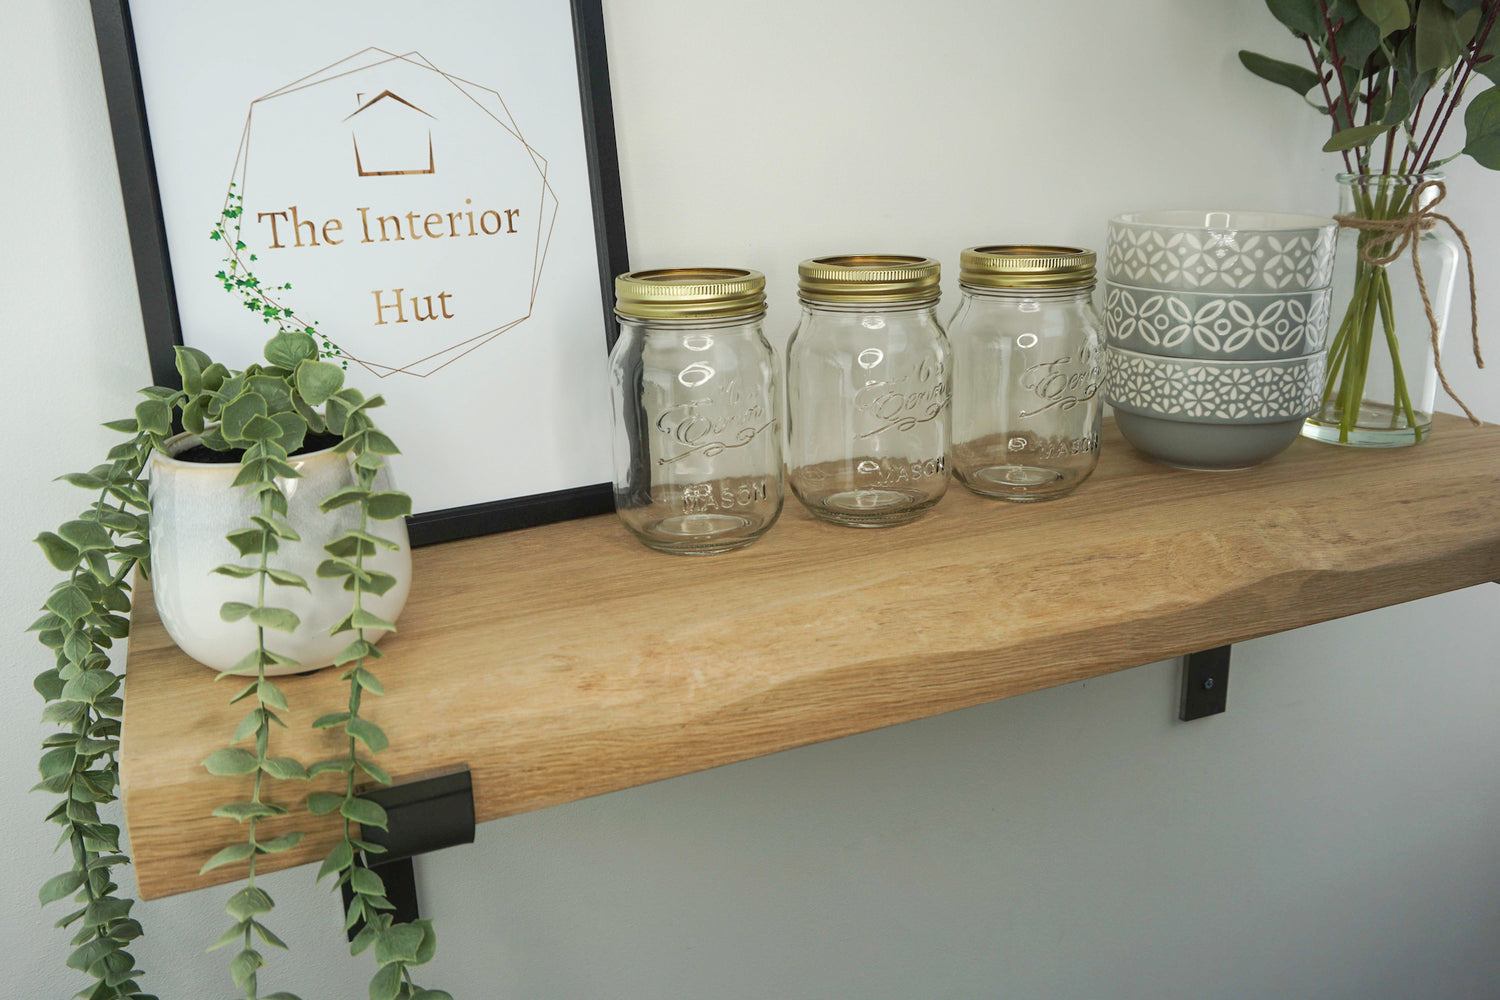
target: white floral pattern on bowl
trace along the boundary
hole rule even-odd
[[[1122,348],[1156,355],[1210,359],[1259,360],[1298,357],[1322,350],[1325,345],[1331,293],[1329,289],[1259,295],[1198,292],[1175,292],[1133,288],[1106,282],[1104,314],[1107,342]]]
[[[1107,277],[1126,284],[1163,289],[1265,291],[1316,289],[1330,285],[1337,227],[1331,219],[1274,213],[1165,211],[1130,213],[1116,217],[1109,223],[1106,253]]]
[[[1325,360],[1323,353],[1289,360],[1257,362],[1218,362],[1149,356],[1111,347],[1107,349],[1106,400],[1113,406],[1162,417],[1213,423],[1253,423],[1299,419],[1316,410],[1321,390]]]

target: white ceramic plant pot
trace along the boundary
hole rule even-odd
[[[225,623],[219,611],[228,600],[256,604],[258,580],[235,578],[211,572],[226,562],[258,567],[260,556],[240,556],[225,536],[251,526],[250,516],[260,511],[259,502],[242,489],[231,487],[239,465],[190,463],[171,457],[200,443],[195,436],[183,434],[168,441],[167,453],[153,452],[150,467],[150,524],[152,587],[155,605],[168,634],[184,652],[208,667],[223,671],[256,647],[256,626],[246,619]],[[317,508],[323,497],[356,482],[347,457],[329,449],[290,458],[301,478],[277,480],[288,499],[288,520],[302,540],[282,543],[270,566],[296,573],[309,583],[310,590],[267,584],[266,604],[291,609],[302,622],[294,634],[266,629],[267,648],[297,661],[300,667],[268,667],[267,674],[287,674],[326,667],[354,636],[351,632],[332,637],[329,630],[350,612],[352,595],[343,589],[343,579],[319,579],[315,569],[328,556],[323,546],[358,525],[358,505],[348,505],[325,514]],[[398,582],[383,596],[364,596],[364,608],[393,623],[406,603],[411,577],[410,545],[404,519],[368,522],[367,530],[400,545],[366,558],[366,566],[393,575]],[[376,489],[392,489],[387,469],[376,476]],[[367,633],[376,642],[385,633]]]

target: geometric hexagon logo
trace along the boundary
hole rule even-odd
[[[398,54],[371,47],[257,98],[248,111],[231,178],[241,199],[236,253],[262,283],[262,295],[275,306],[282,285],[291,284],[286,301],[296,303],[295,320],[321,332],[324,354],[377,375],[430,376],[462,360],[531,317],[559,204],[547,177],[547,159],[528,144],[499,92],[441,70],[417,52]]]

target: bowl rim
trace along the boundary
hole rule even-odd
[[[1272,233],[1303,230],[1324,230],[1337,228],[1338,224],[1332,217],[1255,209],[1211,209],[1177,208],[1132,211],[1118,214],[1110,219],[1110,226],[1179,231],[1231,232],[1251,232]],[[1230,222],[1237,216],[1245,216],[1260,220],[1254,224],[1235,225]],[[1154,217],[1193,216],[1203,218],[1201,223]],[[1224,224],[1214,224],[1210,221],[1213,216],[1225,216]]]

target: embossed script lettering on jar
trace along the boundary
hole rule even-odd
[[[656,422],[656,428],[669,440],[681,445],[683,449],[674,455],[657,457],[657,465],[667,465],[692,455],[712,458],[730,449],[743,447],[756,439],[758,435],[777,426],[777,418],[768,415],[766,395],[749,396],[741,391],[734,380],[728,380],[709,396],[672,405],[663,410]],[[679,381],[686,385],[695,386],[704,384],[714,376],[710,369],[706,375],[692,370],[703,366],[693,365],[679,374]]]
[[[1029,366],[1021,375],[1020,382],[1022,388],[1032,391],[1043,401],[1042,405],[1019,409],[1018,415],[1024,419],[1054,408],[1069,410],[1081,403],[1095,398],[1102,384],[1102,370],[1090,345],[1085,344],[1076,357],[1066,357]]]
[[[893,380],[871,380],[855,394],[854,404],[856,411],[869,417],[873,426],[858,433],[858,438],[868,438],[889,430],[906,431],[938,417],[951,400],[951,385],[946,378],[943,363],[924,360],[915,372]]]
[[[738,507],[747,507],[767,499],[768,489],[765,480],[746,482],[733,486],[711,483],[694,484],[683,487],[682,498],[685,514],[698,514]]]

